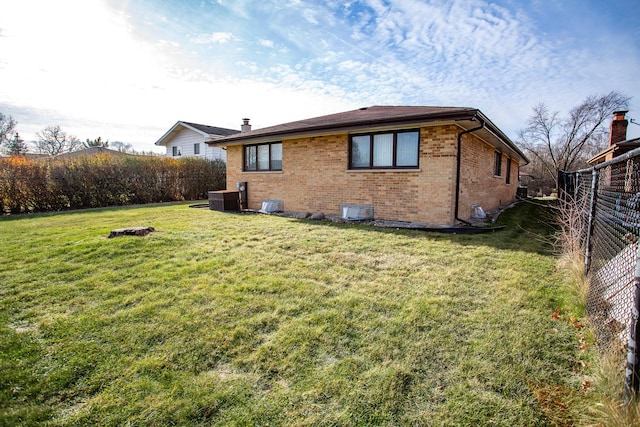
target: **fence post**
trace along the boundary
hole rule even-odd
[[[589,214],[587,228],[585,250],[585,277],[589,272],[591,264],[592,248],[592,244],[593,226],[595,218],[597,189],[599,172],[597,169],[592,169],[592,176],[591,191],[589,205]]]
[[[634,285],[634,295],[631,315],[630,334],[627,349],[627,363],[625,373],[625,398],[627,402],[636,396],[639,390],[640,382],[640,358],[638,352],[638,344],[637,340],[640,335],[640,325],[639,321],[640,313],[640,245],[638,245],[636,260],[636,267]]]

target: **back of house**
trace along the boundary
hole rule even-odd
[[[505,134],[477,109],[460,107],[400,106],[373,106],[234,134],[209,142],[212,147],[225,147],[227,155],[227,188],[234,191],[237,183],[246,183],[249,209],[260,209],[264,201],[273,201],[284,210],[298,212],[321,212],[348,217],[350,212],[362,212],[380,219],[425,223],[435,225],[452,225],[469,219],[477,205],[489,211],[516,199],[518,168],[529,160]]]

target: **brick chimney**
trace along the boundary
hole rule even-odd
[[[251,131],[251,126],[249,123],[250,118],[243,118],[243,123],[241,126],[241,132],[247,132]],[[626,125],[625,128],[626,130]]]
[[[610,126],[610,130],[609,147],[615,144],[627,140],[627,130],[628,122],[625,118],[625,114],[629,111],[627,109],[622,111],[615,111],[613,119]]]

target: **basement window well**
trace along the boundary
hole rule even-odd
[[[261,207],[260,212],[265,213],[269,213],[284,212],[284,204],[282,200],[263,200],[262,203]]]
[[[348,204],[342,204],[340,207],[340,215],[342,219],[349,220],[354,220],[358,221],[367,220],[374,220],[374,210],[373,206],[368,206]]]

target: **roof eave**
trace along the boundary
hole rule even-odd
[[[209,134],[191,126],[187,123],[182,121],[178,121],[159,139],[153,144],[157,146],[164,145],[166,139],[168,139],[175,134],[177,128],[180,126],[193,131],[205,137],[209,137]]]
[[[463,112],[443,113],[428,115],[419,115],[402,118],[392,118],[372,119],[355,121],[339,125],[316,125],[305,127],[301,127],[288,130],[276,130],[267,132],[263,132],[259,129],[222,138],[210,144],[214,145],[241,145],[248,142],[254,142],[258,140],[270,139],[274,137],[290,137],[322,133],[330,133],[338,131],[352,131],[365,128],[388,126],[415,124],[448,120],[458,120],[471,119],[478,110],[474,109],[470,109]]]
[[[466,130],[475,126],[463,125],[462,122],[466,121],[478,123],[481,119],[485,124],[485,130],[494,138],[526,164],[530,162],[526,155],[492,122],[478,109],[469,108],[463,110],[430,114],[413,115],[405,117],[399,117],[359,120],[347,123],[335,125],[314,125],[303,127],[296,127],[292,129],[284,129],[264,132],[259,129],[230,136],[207,142],[207,144],[214,146],[233,146],[251,143],[259,143],[271,141],[275,139],[285,139],[297,137],[305,137],[338,132],[355,132],[363,129],[403,126],[442,122],[455,122]]]
[[[515,154],[522,159],[524,163],[522,166],[530,163],[530,161],[523,151],[518,148],[517,145],[480,111],[478,109],[478,114],[490,131],[496,138],[504,143]]]

